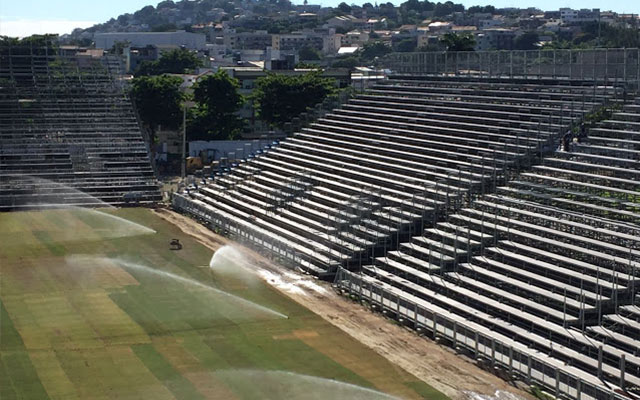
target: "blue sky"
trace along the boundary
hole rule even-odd
[[[149,4],[155,5],[160,1],[150,0],[111,0],[107,1],[67,0],[0,0],[0,35],[23,36],[36,33],[69,33],[74,27],[87,27],[97,23],[104,22],[123,13],[131,13]],[[466,6],[491,4],[497,7],[524,7],[535,6],[544,10],[556,10],[561,7],[614,9],[613,11],[628,13],[640,13],[640,0],[618,0],[610,3],[599,0],[453,0],[462,3]],[[335,6],[343,0],[332,0],[320,1],[308,0],[312,4],[321,4],[329,6]],[[398,4],[405,0],[393,0],[393,4]],[[360,0],[353,3],[362,4],[367,0]],[[294,3],[302,3],[302,0],[294,0]],[[373,4],[376,0],[368,0]]]

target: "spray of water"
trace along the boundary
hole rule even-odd
[[[464,391],[463,393],[465,398],[469,400],[523,400],[523,398],[515,394],[505,391],[501,390],[497,390],[493,396],[479,393],[471,391]]]
[[[260,280],[251,266],[246,257],[242,252],[242,250],[232,245],[226,245],[219,248],[213,255],[208,266],[215,274],[231,277],[240,281],[241,281],[249,286],[254,286],[259,284]]]
[[[128,236],[150,234],[154,234],[157,232],[150,228],[115,215],[106,213],[95,209],[89,209],[81,208],[79,209],[90,213],[94,216],[100,217],[113,223],[116,223],[127,232],[132,233],[131,235],[125,235]]]
[[[30,235],[34,230],[47,233],[49,238],[45,240],[55,243],[60,243],[82,241],[95,241],[152,234],[156,233],[154,230],[110,213],[91,208],[65,206],[64,208],[60,208],[34,211],[45,216],[44,222],[33,225],[33,211],[8,213],[3,216],[3,220],[15,227],[11,230],[0,230],[0,243],[9,247],[28,246],[34,242],[23,239],[25,234]]]
[[[299,374],[286,371],[266,371],[246,369],[238,370],[224,370],[215,372],[217,377],[233,386],[237,385],[245,387],[249,381],[263,400],[290,398],[301,400],[326,400],[341,399],[364,400],[399,400],[398,398],[378,391],[347,383],[323,378]]]
[[[234,246],[230,245],[226,245],[219,248],[214,254],[211,259],[209,264],[210,268],[218,269],[227,267],[230,265],[234,267],[247,268],[248,264],[245,257],[239,249]]]
[[[294,294],[303,295],[307,295],[305,288],[319,294],[326,294],[327,290],[306,276],[289,271],[267,270],[256,266],[249,262],[248,257],[243,253],[242,249],[232,245],[226,245],[219,248],[212,257],[209,266],[214,273],[224,275],[231,276],[244,282],[250,285],[259,282],[260,278],[269,284],[283,291]]]
[[[149,274],[176,282],[205,289],[212,293],[223,296],[227,299],[247,308],[250,308],[265,314],[282,318],[288,318],[287,316],[274,310],[210,286],[204,284],[198,281],[168,272],[156,269],[128,260],[121,258],[92,257],[93,261],[102,263],[107,262],[111,262],[126,269],[133,270]]]
[[[42,178],[32,176],[14,175],[8,175],[7,178],[19,180],[22,184],[27,183],[30,185],[24,189],[30,190],[30,194],[21,205],[26,207],[40,209],[57,208],[78,205],[96,207],[114,208],[113,206],[91,195],[65,184]]]

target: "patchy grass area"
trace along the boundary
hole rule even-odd
[[[264,284],[248,284],[235,278],[216,275],[208,267],[212,253],[175,227],[158,218],[145,208],[97,211],[72,210],[0,213],[0,380],[0,399],[214,399],[270,399],[293,398],[326,399],[353,398],[372,399],[389,397],[374,390],[402,398],[447,399],[444,395],[400,369],[306,309]],[[286,315],[286,319],[251,306],[219,291],[237,296]],[[179,251],[169,250],[169,241],[178,238],[185,248]]]

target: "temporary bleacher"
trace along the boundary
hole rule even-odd
[[[154,202],[160,199],[159,189],[149,160],[148,151],[130,101],[112,74],[118,70],[119,61],[107,56],[95,58],[85,55],[61,56],[53,46],[37,47],[3,44],[0,48],[0,209],[15,209],[27,207],[67,204],[82,206],[102,203],[117,204]]]
[[[535,163],[541,155],[554,149],[558,139],[573,122],[600,105],[621,100],[621,89],[616,86],[577,81],[518,80],[491,82],[446,79],[391,77],[263,153],[250,157],[187,196],[175,196],[174,204],[230,231],[249,235],[257,246],[269,243],[268,248],[289,247],[280,253],[298,257],[295,262],[314,274],[333,274],[338,266],[359,265],[361,260],[385,255],[388,248],[398,248],[391,256],[411,262],[420,251],[444,252],[435,268],[457,259],[447,248],[428,250],[428,243],[415,243],[408,249],[398,244],[438,221],[445,215],[458,209],[476,195],[491,192],[511,175]],[[470,233],[469,247],[477,248],[480,233]],[[256,228],[252,235],[246,231]]]
[[[501,364],[513,372],[514,352],[529,361],[544,353],[547,365],[564,362],[563,375],[551,368],[549,380],[540,383],[558,389],[562,379],[575,381],[556,393],[574,398],[604,398],[624,393],[640,396],[640,303],[640,144],[640,106],[626,103],[605,120],[590,128],[586,137],[576,138],[564,149],[559,148],[490,193],[478,197],[433,226],[425,229],[422,235],[411,238],[364,267],[360,276],[344,270],[339,271],[337,283],[356,294],[366,289],[367,299],[456,343],[460,340],[455,331],[435,331],[436,314],[442,324],[468,329],[465,345],[479,357],[496,361],[491,355],[478,353],[479,334],[485,329],[498,335],[510,361]],[[531,374],[530,364],[517,370],[520,376]],[[424,314],[434,316],[427,324]],[[592,393],[580,392],[589,386]]]

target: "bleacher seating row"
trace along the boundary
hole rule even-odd
[[[118,69],[119,62],[114,58],[59,57],[53,48],[36,48],[3,46],[0,50],[0,179],[0,210],[56,204],[91,205],[100,202],[115,204],[155,202],[161,198],[148,154],[131,102],[112,76]]]
[[[611,85],[586,85],[573,82],[542,82],[516,81],[496,83],[460,82],[453,79],[444,80],[391,78],[355,98],[262,154],[250,158],[190,194],[191,202],[234,225],[260,228],[260,234],[281,240],[282,246],[302,246],[313,251],[296,251],[304,268],[315,274],[335,273],[336,267],[356,264],[363,258],[379,255],[439,220],[446,214],[458,209],[474,196],[492,191],[514,173],[529,166],[543,154],[557,148],[557,140],[574,121],[605,102],[621,101],[621,89]],[[477,246],[477,239],[472,239],[470,246]]]
[[[400,245],[398,249],[376,258],[372,264],[363,266],[362,271],[370,284],[377,285],[396,296],[421,300],[421,307],[436,307],[461,323],[477,324],[501,335],[510,346],[527,346],[531,355],[540,352],[587,375],[586,379],[612,392],[640,394],[640,303],[637,295],[640,289],[640,107],[637,99],[634,104],[626,104],[611,116],[589,129],[587,137],[573,141],[566,149],[559,149],[488,194],[481,196],[440,222]]]

